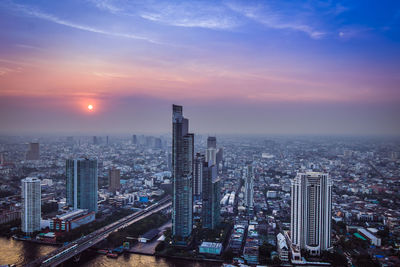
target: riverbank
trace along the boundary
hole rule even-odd
[[[175,258],[167,258],[154,256],[150,256],[131,253],[126,253],[121,255],[115,259],[99,254],[98,254],[94,250],[90,251],[86,251],[82,254],[78,265],[81,267],[89,267],[94,266],[98,267],[121,266],[140,267],[144,266],[149,267],[179,267],[183,266],[204,267],[220,267],[222,263],[208,262],[195,262],[191,260],[187,260]],[[22,266],[56,249],[58,247],[43,244],[18,241],[11,238],[6,238],[0,237],[0,265],[15,264],[18,266]],[[76,267],[78,263],[72,262],[66,262],[63,267]]]
[[[37,239],[25,237],[19,237],[13,234],[12,239],[20,241],[29,242],[40,244],[53,246],[57,246],[59,247],[63,245],[63,243],[61,243],[45,241]]]

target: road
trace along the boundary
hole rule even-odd
[[[75,256],[76,256],[83,252],[83,251],[107,238],[109,234],[118,230],[126,227],[168,207],[172,205],[171,197],[167,196],[169,197],[164,198],[158,202],[144,209],[133,214],[127,216],[88,235],[80,238],[50,253],[45,256],[38,259],[26,265],[27,266],[56,266]]]

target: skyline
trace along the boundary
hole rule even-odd
[[[185,112],[191,119],[191,129],[196,133],[225,134],[293,134],[400,135],[399,45],[400,3],[386,1],[365,6],[355,1],[330,2],[326,3],[316,1],[284,3],[272,1],[267,4],[260,1],[222,1],[212,5],[207,1],[184,2],[158,1],[94,1],[42,2],[12,1],[0,2],[0,39],[0,111],[1,133],[100,133],[115,134],[137,132],[167,132],[171,125],[168,111],[173,103],[185,106]],[[89,104],[94,106],[93,112],[86,111]]]

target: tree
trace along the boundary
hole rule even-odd
[[[160,252],[164,250],[166,246],[164,241],[160,242],[156,247],[155,250],[156,252]]]
[[[334,252],[323,251],[321,258],[325,261],[331,262],[332,266],[346,266],[347,264],[347,260],[345,256],[344,255],[337,252],[336,251]]]
[[[222,255],[222,258],[225,260],[223,261],[231,262],[234,256],[232,249],[228,248],[230,249],[225,250]]]

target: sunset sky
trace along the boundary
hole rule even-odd
[[[196,133],[315,134],[352,134],[374,135],[379,134],[400,135],[400,1],[162,1],[94,0],[54,1],[23,1],[1,0],[0,5],[0,133],[24,134],[29,133],[150,133],[171,132],[171,103],[184,105],[184,115],[189,118],[191,130]],[[87,108],[90,103],[94,106],[91,112]]]

